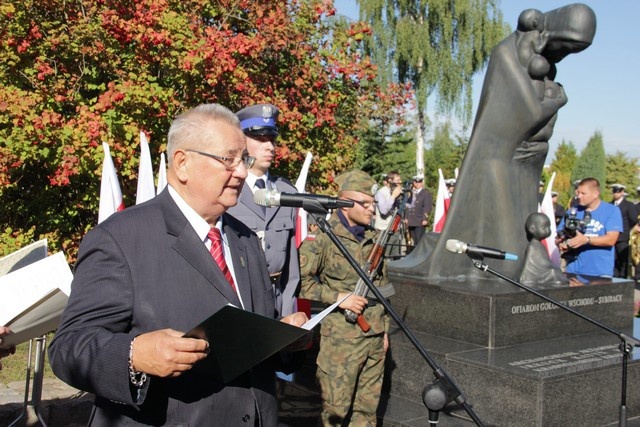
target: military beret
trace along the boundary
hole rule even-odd
[[[278,134],[276,123],[279,113],[278,108],[270,104],[258,104],[244,108],[236,113],[236,115],[240,121],[241,127],[246,136],[277,136]]]
[[[374,196],[375,190],[377,186],[375,180],[362,170],[350,170],[352,171],[345,172],[339,175],[335,178],[335,181],[338,185],[340,191],[356,191],[367,195]]]

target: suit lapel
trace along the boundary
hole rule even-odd
[[[241,306],[237,295],[233,290],[219,268],[215,264],[215,262],[206,248],[175,203],[166,189],[158,196],[165,218],[165,222],[168,234],[175,236],[175,241],[172,248],[185,259],[195,269],[212,284],[215,289],[227,300],[231,303],[239,307]]]

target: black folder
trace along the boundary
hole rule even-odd
[[[309,331],[295,326],[229,305],[227,305],[186,333],[184,337],[204,339],[210,343],[210,351],[208,355],[193,366],[194,371],[228,383],[253,367],[306,335]]]

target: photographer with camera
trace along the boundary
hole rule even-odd
[[[402,179],[399,173],[395,171],[391,171],[386,175],[383,186],[375,192],[375,198],[376,206],[374,228],[379,231],[383,231],[387,229],[389,224],[393,218],[393,208],[397,206],[397,198],[404,192]],[[402,253],[402,233],[394,233],[389,239],[385,254],[388,258],[398,258]]]
[[[565,272],[584,275],[612,277],[614,268],[615,246],[618,236],[622,230],[622,218],[619,208],[608,203],[603,203],[600,197],[600,185],[598,180],[594,178],[586,178],[581,180],[576,190],[577,206],[570,208],[559,226],[556,243],[567,262]]]

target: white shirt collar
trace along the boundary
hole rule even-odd
[[[170,195],[180,210],[185,216],[187,220],[195,231],[198,236],[203,243],[207,241],[208,237],[207,236],[211,226],[194,210],[193,210],[171,185],[168,185],[168,190]],[[216,224],[216,228],[220,229],[223,239],[225,239],[222,224],[223,226],[222,217],[221,215]]]
[[[259,176],[252,174],[254,173],[249,172],[245,181],[248,186],[251,190],[255,192],[256,189],[255,184],[258,179],[264,179],[266,186],[269,181],[268,178],[269,176],[268,171],[265,175]]]

